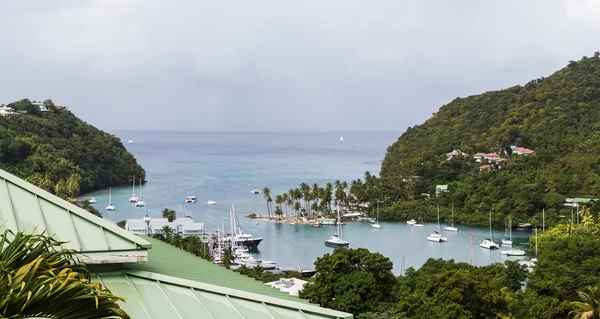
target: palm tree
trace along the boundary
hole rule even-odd
[[[281,206],[284,201],[282,195],[276,195],[275,197],[276,209],[280,208],[279,209],[281,210],[280,206]]]
[[[162,216],[163,218],[167,218],[169,222],[174,222],[172,221],[176,219],[176,213],[173,209],[165,208],[162,212]]]
[[[267,204],[268,214],[269,218],[271,218],[271,214],[270,210],[269,201],[271,192],[269,188],[268,187],[264,187],[263,190],[263,197],[267,200]]]
[[[172,238],[173,231],[171,227],[167,225],[166,225],[162,227],[162,230],[165,238],[165,242],[170,243]]]
[[[582,217],[582,224],[583,224],[586,231],[588,231],[590,226],[592,226],[594,223],[594,219],[590,212],[589,208],[587,206],[583,206],[581,211],[580,213]]]
[[[230,247],[227,248],[223,250],[222,263],[228,270],[230,267],[231,263],[235,260],[235,256],[234,256]]]
[[[575,315],[574,319],[596,319],[600,318],[600,287],[598,286],[593,287],[589,286],[586,288],[588,292],[579,291],[578,294],[582,302],[571,302],[570,304],[578,309],[572,311]]]
[[[90,274],[85,265],[78,262],[72,255],[75,251],[63,250],[61,246],[65,242],[59,242],[42,234],[32,234],[14,233],[7,229],[0,237],[0,260],[2,264],[2,273],[0,277],[0,318],[23,318],[40,317],[73,319],[78,318],[103,318],[107,317],[130,318],[117,303],[125,299],[115,296],[101,284],[97,282],[90,281]]]
[[[283,211],[282,211],[280,206],[278,205],[277,204],[274,214],[278,217],[276,218],[280,219],[280,216],[283,215]]]
[[[292,199],[289,195],[290,194],[286,193],[282,196],[284,196],[286,207],[286,215],[288,215],[287,211],[287,207],[289,207],[291,211],[292,207],[293,203],[294,203]]]
[[[300,202],[296,201],[294,204],[294,209],[296,212],[296,216],[298,216],[299,211],[300,213],[301,206]]]

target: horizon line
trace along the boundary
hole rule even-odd
[[[137,130],[133,129],[112,129],[104,131],[130,132],[154,132],[177,133],[230,133],[234,134],[245,133],[275,133],[298,134],[318,134],[331,133],[329,134],[338,133],[346,134],[359,133],[394,133],[403,134],[403,132],[397,131],[357,131],[205,131],[183,130],[153,130],[143,129]]]

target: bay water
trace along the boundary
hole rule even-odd
[[[164,207],[176,210],[178,216],[190,216],[197,222],[204,222],[208,233],[216,232],[218,225],[229,226],[229,210],[233,204],[244,232],[264,238],[258,249],[258,257],[275,261],[283,267],[311,269],[316,258],[333,250],[324,245],[324,241],[336,232],[333,226],[314,227],[304,224],[293,225],[265,220],[252,220],[242,217],[253,213],[266,215],[266,203],[262,193],[263,186],[270,187],[273,197],[290,189],[298,187],[301,182],[323,186],[338,179],[349,181],[363,177],[365,170],[378,175],[387,147],[401,134],[394,133],[220,133],[113,131],[145,169],[147,183],[141,187],[141,195],[148,207],[138,208],[127,201],[132,193],[132,186],[112,188],[112,201],[118,209],[112,213],[103,210],[108,205],[109,189],[101,190],[81,196],[80,199],[98,198],[96,206],[106,218],[115,222],[130,218],[141,218],[147,214],[154,218],[159,218]],[[422,227],[413,227],[403,223],[381,222],[382,229],[373,229],[367,222],[348,222],[342,228],[344,238],[349,241],[351,248],[363,247],[381,253],[392,260],[395,272],[399,274],[403,267],[419,267],[430,257],[469,262],[471,258],[469,232],[473,233],[473,264],[482,265],[517,258],[502,256],[498,250],[492,251],[480,248],[478,243],[489,235],[489,228],[458,225],[459,232],[442,232],[449,240],[445,243],[428,242],[425,237],[438,228],[437,223],[429,223]],[[531,233],[514,231],[513,236],[517,248],[526,249]],[[493,229],[494,240],[499,243],[505,229]],[[184,203],[185,198],[192,195],[198,197],[198,203]],[[251,190],[256,187],[261,194],[252,194]],[[217,205],[207,205],[208,200],[215,201]],[[140,196],[139,181],[135,193]]]

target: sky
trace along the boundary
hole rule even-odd
[[[104,130],[131,130],[269,132],[383,131],[400,132],[423,122],[440,107],[456,98],[509,87],[551,74],[569,62],[600,51],[600,0],[465,1],[459,0],[376,0],[228,1],[89,0],[19,1],[0,0],[0,104],[26,98],[33,100],[53,99],[55,103],[65,105],[80,118]]]

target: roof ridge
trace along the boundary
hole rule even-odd
[[[7,183],[11,183],[33,194],[38,198],[41,198],[68,211],[69,214],[73,214],[89,222],[94,224],[111,233],[117,236],[124,238],[133,242],[141,248],[149,249],[152,245],[147,241],[135,235],[104,219],[94,215],[79,207],[24,180],[4,170],[0,169],[0,179],[4,179]],[[42,211],[42,217],[44,214],[42,209]],[[13,214],[15,213],[13,209]]]

